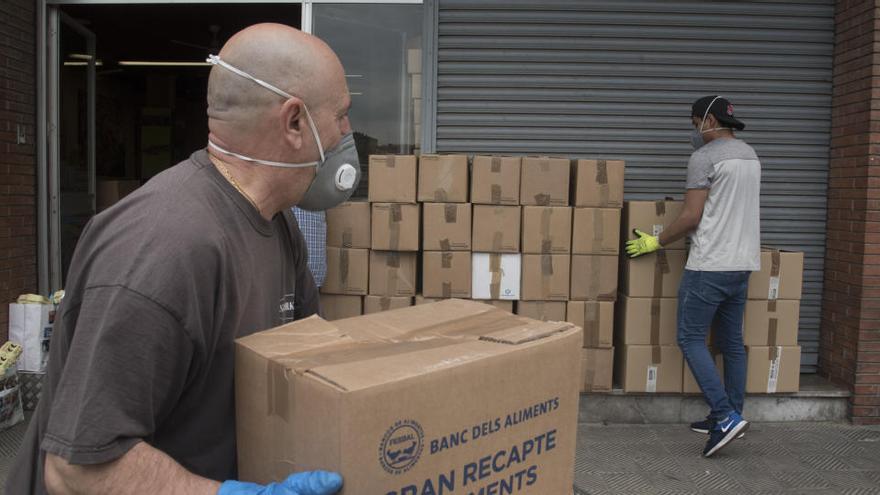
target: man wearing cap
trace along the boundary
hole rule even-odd
[[[627,252],[632,258],[655,251],[689,234],[691,243],[687,265],[679,289],[677,341],[711,411],[707,419],[690,425],[692,430],[710,435],[702,454],[709,458],[733,440],[742,436],[749,423],[742,418],[746,373],[746,358],[742,333],[743,318],[750,272],[760,270],[760,188],[761,166],[754,149],[734,135],[734,130],[743,130],[745,125],[735,117],[733,105],[721,96],[706,96],[693,103],[691,115],[693,152],[689,160],[684,208],[679,217],[657,237],[635,230],[638,239],[627,241]],[[724,361],[724,383],[720,378],[705,340],[714,320],[714,346],[722,353]]]
[[[346,201],[356,187],[361,172],[348,115],[351,101],[342,65],[330,47],[316,37],[281,24],[258,24],[236,33],[210,61],[213,65],[208,80],[208,147],[158,175],[129,196],[92,219],[78,242],[66,280],[66,296],[58,310],[43,393],[6,484],[6,494],[333,495],[343,485],[339,474],[320,471],[293,474],[283,480],[265,485],[238,480],[234,388],[235,339],[318,312],[318,294],[307,267],[304,240],[289,209],[293,206],[320,211]],[[279,459],[294,468],[313,464],[305,452],[302,459]]]

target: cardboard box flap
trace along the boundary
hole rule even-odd
[[[520,327],[509,328],[481,336],[481,340],[503,344],[518,345],[539,340],[577,328],[572,324],[564,322],[542,322],[534,321]]]

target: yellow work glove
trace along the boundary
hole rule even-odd
[[[662,248],[662,247],[657,236],[650,235],[634,228],[634,234],[639,238],[627,241],[626,246],[626,251],[629,256],[633,258],[656,251]]]

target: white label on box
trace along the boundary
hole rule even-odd
[[[657,382],[658,370],[657,366],[648,366],[647,371],[646,392],[652,393],[656,392],[657,386]]]
[[[777,357],[771,361],[769,370],[767,386],[767,393],[775,393],[777,388],[778,379],[781,356],[782,356],[782,347],[777,347],[776,350]]]
[[[664,228],[665,227],[661,224],[654,224],[652,227],[652,235],[654,236],[658,236],[663,232]]]
[[[780,279],[779,277],[772,277],[771,275],[769,283],[768,298],[770,300],[777,300],[779,291]]]
[[[491,255],[487,253],[472,253],[472,298],[480,300],[498,299],[505,300],[518,300],[520,296],[521,254],[509,254]],[[498,265],[493,273],[492,256],[501,256],[497,261]],[[493,294],[493,288],[497,290],[497,294]]]

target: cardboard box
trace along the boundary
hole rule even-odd
[[[523,254],[522,259],[522,286],[520,300],[543,301],[565,301],[569,300],[570,288],[571,260],[569,255],[543,254]]]
[[[141,184],[140,180],[132,179],[98,179],[96,183],[96,211],[100,212],[110,207],[138,188]]]
[[[364,314],[370,314],[412,306],[413,304],[413,298],[408,296],[398,297],[392,297],[369,295],[364,297]]]
[[[583,348],[610,348],[613,344],[614,322],[614,313],[615,303],[604,301],[569,301],[567,305],[567,321],[581,327],[584,331],[584,337]]]
[[[417,157],[412,155],[370,155],[369,160],[369,175],[368,194],[370,202],[384,202],[415,203],[417,187]]]
[[[586,160],[582,159],[575,161],[573,175],[573,206],[584,207],[621,208],[623,204],[625,162],[621,160]]]
[[[463,251],[455,252],[424,252],[422,270],[422,293],[425,297],[454,298],[471,298],[472,275],[471,271],[472,253]]]
[[[616,348],[615,367],[618,382],[623,388],[624,392],[671,393],[680,393],[682,389],[683,371],[683,355],[677,346],[664,346],[634,345]]]
[[[618,281],[617,256],[590,255],[571,255],[571,277],[570,300],[587,300],[616,301]]]
[[[792,300],[757,301],[750,300],[746,302],[743,329],[743,334],[745,345],[750,346],[798,346],[799,315],[800,311],[800,301]]]
[[[331,247],[360,248],[367,249],[371,247],[371,204],[365,201],[349,201],[326,211],[327,232],[326,237],[326,245]]]
[[[519,301],[516,305],[517,309],[516,314],[541,321],[566,321],[566,302],[562,301],[558,302],[554,301]]]
[[[522,486],[524,494],[564,494],[572,493],[581,373],[580,330],[568,323],[532,321],[472,301],[450,300],[329,323],[314,317],[239,339],[236,344],[236,406],[239,479],[261,483],[282,480],[292,472],[319,469],[340,472],[346,482],[341,495],[440,493],[497,493],[498,486]]]
[[[778,346],[774,347],[760,346],[747,346],[747,370],[746,393],[790,393],[799,391],[799,383],[801,359],[801,346]]]
[[[416,283],[418,254],[414,252],[381,251],[371,250],[369,258],[369,271],[370,275],[369,294],[392,297],[411,296],[416,295]]]
[[[521,157],[491,156],[475,156],[473,161],[471,185],[471,202],[475,204],[510,205],[519,205],[520,193]]]
[[[520,300],[521,260],[521,254],[477,253],[472,254],[472,299],[501,300]]]
[[[420,204],[382,203],[372,203],[372,232],[371,249],[376,250],[399,251],[419,251]]]
[[[683,251],[669,250],[661,250],[653,253],[635,258],[621,257],[622,269],[621,278],[621,292],[631,297],[653,298],[662,297],[677,297],[680,283],[686,264],[687,253]]]
[[[701,394],[702,392],[693,375],[686,361],[683,364],[683,380],[682,389],[683,393],[694,394]],[[722,382],[724,382],[724,372],[723,357],[720,352],[710,347],[710,351],[715,359],[716,371],[718,372]]]
[[[472,208],[470,203],[425,203],[422,205],[423,211],[423,250],[428,251],[471,251],[472,219]]]
[[[520,205],[549,206],[569,206],[569,181],[571,165],[569,158],[533,157],[524,157],[522,160],[520,186]]]
[[[669,225],[678,218],[683,208],[683,201],[660,200],[656,201],[625,201],[623,209],[621,234],[623,242],[635,238],[633,230],[638,229],[646,233],[657,236]],[[682,250],[686,249],[685,239],[684,238],[664,246],[665,250]]]
[[[504,253],[516,253],[520,251],[521,208],[517,206],[501,206],[473,205],[473,228],[472,247],[473,251]]]
[[[321,316],[328,321],[332,321],[351,317],[363,315],[363,296],[323,294],[320,297]]]
[[[618,255],[620,248],[620,223],[621,219],[620,210],[608,208],[574,208],[573,217],[572,240],[572,254],[593,254]]]
[[[422,154],[419,158],[419,168],[418,201],[423,202],[454,203],[464,203],[468,201],[468,159],[466,155],[448,155]]]
[[[582,365],[583,381],[581,391],[586,393],[593,392],[610,392],[612,389],[612,384],[614,356],[614,348],[585,348],[581,350],[582,356]]]
[[[752,273],[749,282],[748,298],[755,300],[774,300],[778,299],[791,300],[800,300],[802,296],[804,253],[778,250],[762,249],[761,256],[761,271]]]
[[[324,283],[321,289],[321,293],[326,294],[358,295],[367,295],[369,276],[369,250],[362,249],[326,247],[327,271]]]
[[[410,74],[422,74],[422,50],[417,48],[411,48],[407,50],[407,72]]]
[[[623,295],[617,302],[617,332],[615,340],[615,346],[630,345],[677,345],[677,307],[678,300],[674,298],[633,298]]]
[[[572,209],[568,207],[553,207],[527,206],[522,208],[522,252],[528,254],[571,254],[572,229]]]

